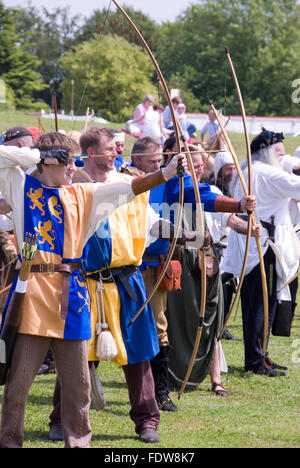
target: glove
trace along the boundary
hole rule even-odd
[[[162,173],[165,180],[167,181],[177,175],[177,171],[178,161],[180,159],[182,159],[182,167],[185,171],[187,168],[187,162],[186,157],[183,153],[175,155],[167,166],[162,168]]]
[[[194,231],[183,231],[182,236],[183,242],[185,243],[186,247],[193,247],[198,249],[201,248],[207,248],[210,246],[211,238],[209,233],[208,232],[204,232],[204,237],[201,233]]]

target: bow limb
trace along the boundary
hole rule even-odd
[[[266,348],[268,329],[268,293],[266,276],[260,239],[256,237],[256,241],[260,263],[260,267],[263,290],[264,316],[264,344],[262,350],[263,355],[265,354]],[[239,297],[245,275],[250,245],[252,224],[256,223],[255,215],[251,214],[248,220],[248,227],[246,245],[245,253],[242,271],[237,291],[235,297],[228,314],[219,338],[220,339],[224,331]],[[241,183],[245,197],[249,194],[247,185],[236,154],[229,139],[219,115],[212,103],[211,104],[211,108],[214,112],[220,126],[226,144],[233,158]],[[252,216],[253,222],[251,219]]]
[[[177,221],[174,235],[165,264],[157,281],[152,290],[149,294],[147,299],[127,326],[131,326],[151,300],[159,286],[168,268],[172,258],[176,245],[182,221],[183,212],[184,194],[183,178],[179,177],[180,188],[179,195],[179,207],[177,217]],[[178,149],[180,153],[180,138],[179,131],[176,120],[176,116],[169,91],[159,66],[150,48],[139,30],[131,19],[119,4],[114,0],[112,0],[115,5],[129,23],[132,28],[136,33],[148,54],[155,68],[160,81],[161,85],[170,108],[174,124],[174,128],[175,132]]]
[[[193,368],[199,347],[202,334],[205,313],[207,289],[206,266],[206,259],[204,249],[199,249],[199,256],[201,252],[201,298],[199,318],[199,322],[192,354],[186,374],[183,382],[178,394],[178,399],[180,399],[184,391]],[[196,205],[196,214],[197,218],[196,223],[197,229],[199,226],[199,232],[204,235],[204,214],[202,208],[199,186],[194,167],[193,161],[187,144],[177,117],[176,116],[177,123],[184,146],[189,168],[193,181]]]
[[[250,142],[247,126],[246,116],[244,104],[238,81],[236,74],[229,52],[227,48],[225,48],[225,52],[231,69],[237,93],[241,109],[247,153],[248,165],[248,171],[249,195],[252,195],[252,164]],[[268,291],[265,268],[260,240],[259,238],[256,238],[256,241],[260,264],[261,277],[262,281],[263,300],[264,312],[264,336],[262,352],[262,356],[264,359],[267,345],[268,333],[269,309]],[[250,215],[250,219],[248,221],[249,225],[250,223],[256,224],[254,215]]]
[[[251,235],[252,221],[249,217],[248,222],[247,235],[245,251],[242,269],[240,276],[239,284],[234,298],[219,336],[219,340],[221,338],[224,332],[229,320],[238,300],[245,275],[248,257],[250,247]],[[217,111],[211,102],[211,107],[216,117],[220,127],[223,137],[228,148],[233,158],[238,174],[240,178],[244,194],[248,196],[248,188],[246,183],[235,152],[230,141],[223,125],[223,123]]]

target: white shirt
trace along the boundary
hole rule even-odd
[[[256,161],[253,165],[253,192],[257,199],[257,206],[255,214],[258,223],[260,220],[271,223],[271,216],[275,215],[275,243],[271,244],[268,240],[268,233],[266,229],[263,229],[263,234],[260,239],[263,253],[264,255],[270,244],[276,255],[276,270],[278,277],[277,290],[292,278],[298,268],[300,256],[300,243],[294,231],[290,216],[289,205],[291,198],[298,199],[300,192],[300,178],[294,174],[289,174],[278,168]],[[233,274],[239,276],[241,272],[245,250],[246,237],[231,231],[228,240],[228,245],[223,262],[223,270]],[[246,274],[249,274],[252,270],[259,262],[259,258],[255,239],[251,239]],[[289,288],[286,288],[279,293],[278,299],[285,300],[290,300],[290,295]],[[243,195],[240,182],[235,184],[234,194],[234,198],[241,198]]]
[[[11,212],[6,215],[0,215],[0,230],[3,231],[12,231],[13,229],[13,225],[12,216],[13,216],[12,212]],[[4,198],[0,192],[0,200]]]
[[[227,240],[230,230],[227,224],[228,220],[232,213],[212,212],[205,212],[205,216],[208,228],[212,238],[214,244],[220,242],[227,244]],[[211,184],[211,191],[219,195],[224,195],[216,186],[212,185]]]
[[[19,166],[32,168],[40,162],[40,153],[37,149],[21,148],[10,146],[0,146],[0,190],[11,207],[14,214],[14,220],[17,238],[20,251],[22,251],[22,244],[24,237],[24,188],[26,176]],[[84,243],[86,243],[91,236],[96,230],[100,222],[108,216],[119,206],[135,199],[135,195],[132,190],[132,177],[123,175],[122,180],[115,180],[108,184],[95,183],[93,190],[93,202]]]
[[[161,132],[160,121],[161,117],[160,113],[156,111],[151,108],[147,112],[144,119],[143,132],[143,137],[147,137],[145,136],[151,137],[157,140],[161,141]]]

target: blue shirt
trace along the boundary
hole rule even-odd
[[[128,163],[126,163],[123,159],[123,157],[124,156],[120,155],[116,157],[114,161],[114,166],[115,164],[116,169],[118,169],[124,164],[128,165]]]

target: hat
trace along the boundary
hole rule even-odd
[[[224,152],[221,152],[217,153],[214,161],[214,166],[213,168],[215,180],[217,180],[218,175],[220,170],[226,165],[230,164],[234,164],[234,161],[232,156],[230,152],[222,151]]]
[[[300,158],[300,146],[298,147],[297,147],[293,155],[295,157],[296,157]]]
[[[41,134],[41,132],[39,128],[37,127],[27,127],[26,129],[29,131],[33,138],[38,140],[40,138]]]
[[[253,139],[251,143],[251,153],[254,153],[263,148],[268,147],[279,142],[282,142],[284,138],[283,133],[276,133],[272,131],[269,131],[263,128],[262,127],[262,132]]]
[[[15,139],[21,138],[27,136],[32,136],[30,132],[27,128],[19,126],[15,127],[14,127],[6,131],[4,136],[3,137],[3,143],[11,141]]]
[[[115,133],[114,140],[116,142],[124,142],[125,140],[125,133],[121,132],[119,133]]]

